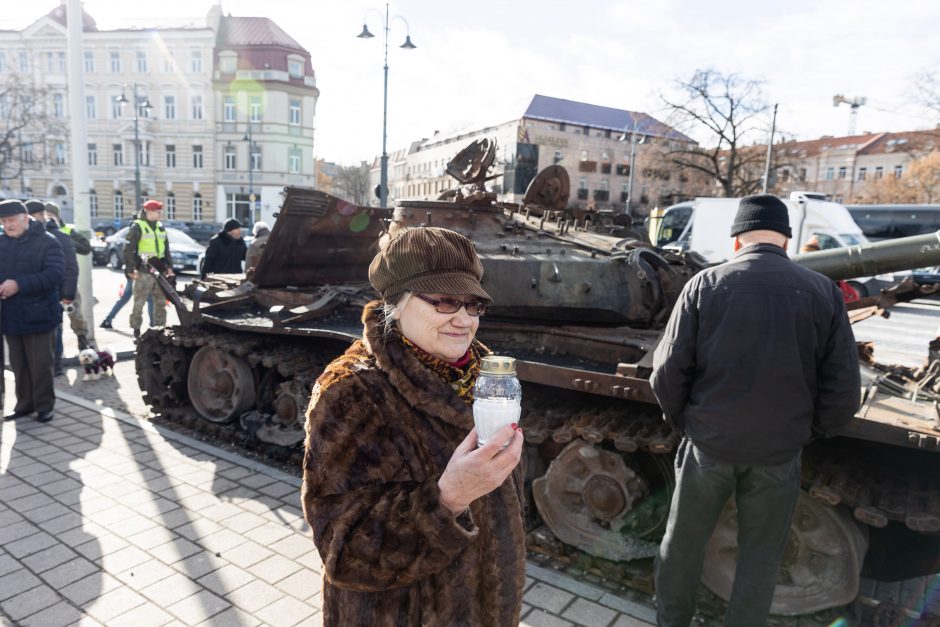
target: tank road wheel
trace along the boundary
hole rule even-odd
[[[623,454],[598,447],[578,438],[567,445],[551,463],[545,475],[533,480],[533,496],[539,512],[549,529],[563,542],[596,556],[611,560],[630,560],[654,556],[659,544],[643,539],[660,527],[659,520],[650,525],[650,519],[660,517],[643,511],[643,503],[652,503],[648,481],[627,464]],[[668,497],[665,501],[665,513],[668,513]]]
[[[149,330],[140,338],[136,351],[135,362],[139,385],[147,401],[155,411],[159,412],[168,407],[181,406],[186,400],[186,378],[188,361],[186,350],[181,347],[160,343],[158,331]]]
[[[212,346],[203,346],[195,354],[190,364],[187,383],[190,401],[199,414],[211,422],[227,422],[253,407],[256,398],[254,376],[251,368],[246,360]]]
[[[866,534],[847,512],[824,504],[801,491],[797,504],[782,564],[778,576],[771,612],[777,615],[801,615],[850,603],[858,594],[860,573],[868,542]],[[730,598],[737,555],[737,536],[736,509],[732,499],[725,508],[707,547],[702,581],[711,590],[726,601]]]

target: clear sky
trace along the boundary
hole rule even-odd
[[[849,107],[832,107],[833,94],[868,97],[858,116],[858,132],[933,128],[940,120],[915,103],[916,75],[927,70],[940,75],[940,3],[936,0],[899,0],[895,2],[864,0],[568,0],[477,0],[470,2],[439,0],[398,0],[391,3],[391,14],[406,18],[416,50],[399,50],[407,31],[404,22],[393,19],[390,32],[388,125],[389,153],[415,139],[460,127],[503,122],[520,116],[534,93],[645,112],[665,120],[659,93],[669,93],[676,78],[688,79],[697,68],[710,68],[762,80],[768,102],[779,102],[778,129],[800,139],[847,134]],[[383,47],[380,14],[386,5],[372,0],[222,0],[225,14],[270,17],[310,52],[321,94],[316,117],[316,156],[343,163],[369,158],[381,152]],[[85,7],[101,28],[202,25],[214,0],[86,0]],[[6,1],[0,15],[0,29],[22,29],[56,6],[58,0]],[[365,17],[375,39],[356,39]]]

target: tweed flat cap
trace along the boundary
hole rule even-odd
[[[0,201],[0,217],[10,217],[19,214],[24,214],[28,213],[25,205],[22,201],[15,199],[10,199],[8,200]]]
[[[24,203],[30,215],[45,211],[45,203],[39,200],[34,199],[30,199]]]
[[[789,214],[787,206],[778,197],[768,194],[760,194],[742,198],[729,234],[733,237],[744,232],[758,230],[769,230],[781,233],[788,238],[793,238],[789,220]]]
[[[407,291],[460,295],[465,294],[473,295],[491,302],[492,298],[481,286],[483,267],[470,240],[456,232],[446,229],[434,227],[420,227],[404,231],[391,241],[385,249],[377,254],[369,266],[369,281],[385,300]]]

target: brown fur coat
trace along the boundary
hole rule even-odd
[[[472,503],[468,512],[455,519],[439,502],[438,480],[454,450],[473,426],[472,409],[392,334],[385,336],[377,302],[363,310],[364,337],[328,366],[315,385],[307,414],[307,434],[302,496],[304,512],[324,564],[323,612],[325,625],[412,626],[507,626],[519,623],[525,564],[525,541],[523,521],[523,464],[496,490]]]

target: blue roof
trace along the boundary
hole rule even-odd
[[[662,137],[683,141],[694,142],[690,138],[646,114],[535,94],[523,117],[542,120],[616,131],[631,130],[637,124],[638,132],[647,135]]]

